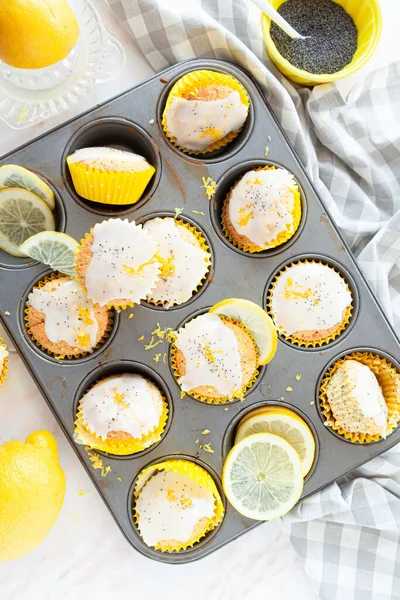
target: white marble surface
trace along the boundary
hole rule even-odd
[[[48,429],[54,433],[58,441],[61,461],[67,477],[67,491],[64,505],[57,523],[42,545],[26,557],[14,562],[0,564],[0,600],[50,600],[73,599],[102,600],[126,598],[127,594],[145,600],[162,596],[165,600],[202,599],[212,600],[261,599],[270,598],[274,600],[313,600],[317,598],[304,572],[301,562],[281,532],[277,522],[264,524],[211,556],[191,565],[175,567],[156,563],[144,558],[130,547],[121,534],[62,433],[18,356],[12,351],[9,377],[0,392],[0,442],[12,439],[23,439],[35,429]],[[117,80],[97,87],[72,111],[67,112],[35,128],[17,132],[0,123],[0,156],[67,119],[128,88],[152,74],[152,70],[138,53],[128,34],[116,21],[103,0],[94,0],[107,27],[123,42],[127,55],[126,65]],[[367,67],[353,77],[343,81],[340,85],[345,93],[372,68],[400,57],[398,34],[400,27],[400,8],[397,0],[381,0],[384,17],[384,32],[380,47]],[[79,496],[78,490],[88,491],[87,495]]]

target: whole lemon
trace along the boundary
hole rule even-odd
[[[49,66],[65,58],[76,44],[79,36],[79,26],[74,14],[66,0],[0,0],[0,60],[13,67],[24,69],[37,69]]]
[[[63,503],[65,491],[65,475],[59,464],[57,442],[49,431],[36,431],[27,437],[25,443],[18,441],[7,442],[0,446],[0,561],[13,560],[26,554],[39,545],[47,535],[56,521]]]

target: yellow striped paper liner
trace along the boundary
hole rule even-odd
[[[24,310],[24,315],[25,329],[31,340],[35,342],[36,346],[49,355],[59,360],[72,360],[85,357],[101,347],[109,336],[114,323],[114,314],[109,310],[108,314],[109,318],[108,324],[105,332],[102,338],[90,352],[84,351],[80,351],[70,355],[60,354],[56,355],[39,342],[35,337],[30,327],[28,313],[29,315],[29,305],[27,305]],[[36,284],[32,289],[41,288],[50,281],[61,278],[68,278],[68,276],[56,273],[52,273],[46,276]]]
[[[227,145],[239,134],[244,125],[236,132],[230,132],[223,138],[214,142],[205,149],[200,151],[196,151],[184,148],[177,143],[177,139],[168,130],[166,119],[166,115],[171,106],[174,99],[183,97],[185,93],[196,91],[196,89],[212,85],[227,86],[239,92],[243,104],[249,109],[250,105],[249,97],[243,85],[235,78],[227,74],[208,70],[194,71],[182,76],[173,86],[168,96],[162,119],[163,130],[170,141],[180,150],[188,154],[197,155],[209,153]]]
[[[243,399],[244,393],[254,385],[259,375],[259,368],[257,367],[254,372],[248,383],[235,393],[235,397],[218,397],[214,398],[203,396],[192,390],[185,393],[199,400],[208,404],[224,404],[235,401],[237,399]],[[256,343],[253,337],[243,323],[229,317],[219,315],[221,320],[232,323],[240,327],[248,335],[252,342],[257,355],[257,363],[258,361],[259,351]],[[175,344],[172,344],[170,358],[171,356],[171,364],[175,378],[179,381],[180,374],[178,366],[177,355],[178,350]]]
[[[185,475],[190,479],[194,481],[204,488],[208,489],[213,495],[215,501],[214,516],[210,518],[202,531],[195,536],[193,536],[186,542],[182,542],[178,545],[174,546],[157,544],[154,548],[163,552],[178,552],[192,547],[197,543],[209,532],[216,528],[222,520],[224,515],[224,509],[222,500],[215,483],[212,477],[204,468],[189,460],[177,459],[170,459],[150,466],[144,469],[139,475],[136,482],[133,494],[133,518],[140,534],[139,517],[135,509],[136,503],[141,491],[152,476],[158,472],[163,470],[172,471]]]
[[[308,260],[298,260],[287,265],[276,275],[270,285],[267,295],[267,310],[275,325],[278,332],[283,338],[291,343],[300,347],[319,347],[331,342],[341,335],[348,325],[351,319],[353,311],[353,304],[349,305],[345,310],[345,314],[342,320],[338,325],[336,330],[327,337],[316,340],[304,340],[300,338],[296,338],[293,334],[291,335],[284,331],[276,322],[272,309],[272,299],[274,287],[276,286],[279,276],[291,267],[300,264],[321,264],[334,270],[346,283],[347,290],[351,293],[350,289],[347,282],[339,271],[334,267],[322,261]]]
[[[205,238],[198,228],[185,221],[180,218],[175,219],[176,223],[183,227],[187,229],[193,234],[194,234],[198,242],[199,247],[204,250],[208,254],[207,259],[208,271],[200,281],[192,292],[192,296],[198,292],[199,288],[203,285],[209,275],[211,263],[211,255],[209,246]],[[167,302],[158,301],[154,301],[149,295],[146,301],[152,304],[160,306],[167,306]],[[168,303],[168,308],[171,306],[175,306],[178,304],[176,303],[169,305]]]
[[[116,205],[128,205],[133,204],[139,201],[152,177],[155,172],[155,168],[149,164],[148,168],[144,170],[134,172],[97,169],[81,163],[71,163],[67,156],[67,162],[71,175],[76,193],[87,200],[98,203]]]
[[[243,243],[238,239],[234,239],[228,229],[226,221],[226,215],[229,209],[229,202],[232,192],[236,186],[241,181],[241,177],[232,186],[223,203],[221,214],[221,223],[224,235],[231,243],[243,251],[250,253],[255,253],[274,248],[283,244],[293,237],[299,226],[301,219],[302,211],[300,190],[297,184],[293,190],[294,204],[292,213],[293,223],[286,225],[286,229],[282,231],[269,243],[264,248],[251,243]],[[278,167],[271,165],[257,168],[253,171],[268,170],[274,170]],[[243,237],[240,233],[238,237]]]
[[[158,442],[161,438],[168,420],[169,408],[165,397],[161,390],[156,386],[161,395],[163,407],[161,416],[158,424],[151,431],[139,438],[121,439],[122,440],[112,439],[108,439],[104,440],[100,437],[85,423],[82,408],[82,400],[78,405],[77,416],[75,422],[75,431],[76,441],[85,445],[93,449],[100,450],[115,455],[130,455],[140,452]],[[91,388],[100,383],[104,380],[100,378]]]
[[[325,374],[322,380],[319,392],[320,407],[326,422],[330,428],[350,442],[363,444],[382,439],[379,434],[374,435],[363,433],[353,433],[345,430],[336,423],[326,393],[326,388],[334,373],[343,365],[346,360],[355,360],[369,367],[376,377],[380,386],[388,408],[388,420],[386,434],[389,436],[398,425],[400,420],[400,375],[392,364],[385,358],[371,352],[354,352],[338,360],[331,366]]]
[[[4,341],[2,339],[0,336],[0,346],[6,349],[7,355],[4,359],[2,367],[2,369],[0,372],[0,387],[4,384],[7,376],[7,374],[9,367],[8,353],[6,344],[2,342]]]

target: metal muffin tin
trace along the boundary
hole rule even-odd
[[[345,244],[328,215],[275,117],[255,83],[245,72],[231,64],[213,60],[195,60],[174,66],[109,102],[69,122],[1,159],[0,164],[16,163],[35,171],[52,185],[57,197],[56,219],[59,228],[79,240],[96,223],[108,217],[127,217],[138,222],[182,208],[182,214],[201,228],[210,242],[213,258],[208,281],[192,299],[184,305],[167,310],[144,303],[117,314],[112,335],[101,349],[83,359],[56,361],[39,350],[28,337],[23,320],[26,298],[35,283],[50,271],[28,259],[16,259],[0,251],[0,317],[25,363],[78,456],[129,543],[147,557],[167,563],[185,563],[201,558],[259,524],[242,516],[225,501],[220,482],[223,461],[233,442],[235,428],[244,414],[261,403],[283,404],[299,412],[314,431],[317,449],[314,465],[305,482],[303,497],[310,495],[349,471],[396,444],[400,439],[399,428],[388,439],[365,445],[348,443],[325,427],[318,406],[318,389],[320,378],[334,359],[352,351],[368,349],[387,357],[399,369],[400,352],[398,340]],[[138,338],[144,334],[146,340],[158,324],[175,329],[193,315],[200,313],[222,299],[232,297],[247,298],[265,307],[266,290],[275,272],[288,263],[301,257],[321,259],[337,267],[349,282],[354,297],[354,313],[350,324],[342,335],[329,345],[314,349],[300,348],[281,340],[274,360],[261,370],[259,378],[244,400],[224,405],[207,405],[188,396],[180,399],[180,390],[170,368],[167,342],[147,352]],[[191,549],[178,553],[162,553],[147,547],[142,541],[132,520],[132,491],[135,479],[143,467],[172,455],[185,456],[204,466],[213,475],[226,507],[223,523]],[[129,457],[111,457],[101,453],[104,466],[112,468],[106,477],[93,468],[84,447],[73,442],[74,422],[77,404],[83,393],[100,378],[122,371],[140,372],[154,380],[163,390],[170,406],[170,417],[161,441],[143,452]],[[230,73],[245,85],[251,101],[250,114],[243,130],[232,143],[212,155],[187,156],[172,146],[163,133],[160,122],[167,95],[174,82],[185,73],[203,68]],[[294,173],[302,191],[303,217],[298,233],[287,243],[270,251],[249,255],[233,247],[223,236],[219,218],[220,205],[231,185],[249,168],[267,163],[281,165]],[[143,197],[136,205],[114,208],[87,202],[76,195],[64,160],[75,148],[97,144],[129,149],[143,155],[158,169]],[[202,177],[210,177],[218,183],[215,198],[208,202],[202,188]],[[153,362],[154,353],[167,352],[166,364]],[[271,148],[267,160],[264,153],[267,145]],[[208,442],[214,453],[203,450]],[[192,211],[205,212],[202,217]]]

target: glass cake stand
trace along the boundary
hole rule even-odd
[[[115,79],[125,61],[125,52],[119,40],[106,31],[96,10],[90,0],[70,0],[71,6],[79,23],[80,31],[78,42],[66,58],[51,66],[41,69],[30,70],[13,68],[0,61],[0,119],[14,129],[22,129],[49,118],[65,110],[89,93],[94,85]]]

